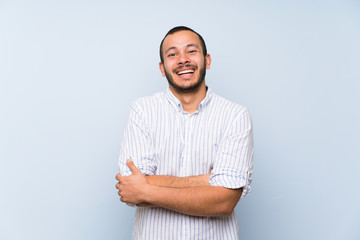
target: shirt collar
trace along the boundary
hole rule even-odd
[[[175,97],[175,95],[171,92],[170,88],[167,88],[165,94],[169,101],[171,105],[172,105],[179,110],[181,109],[182,111],[183,107],[179,99]],[[208,105],[211,99],[213,94],[211,89],[206,86],[207,91],[206,94],[205,98],[201,101],[198,107],[198,111],[202,110],[202,109]]]

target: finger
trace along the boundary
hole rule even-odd
[[[141,171],[137,168],[131,159],[127,159],[127,164],[130,169],[131,170],[133,174],[140,174],[142,175]]]
[[[121,174],[119,173],[118,173],[115,178],[118,180],[121,178]]]
[[[120,183],[118,183],[115,185],[116,189],[119,189],[120,185]]]

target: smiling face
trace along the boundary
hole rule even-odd
[[[163,43],[162,49],[164,62],[159,63],[161,74],[166,77],[170,85],[170,89],[180,93],[190,93],[195,92],[202,87],[206,87],[204,82],[206,70],[210,68],[211,59],[209,54],[204,56],[199,37],[193,32],[185,30],[170,34],[166,37]]]

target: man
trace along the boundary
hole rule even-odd
[[[211,58],[207,51],[204,39],[197,33],[188,27],[175,27],[167,33],[160,45],[160,71],[169,81],[169,88],[165,92],[142,98],[133,103],[122,140],[119,160],[120,172],[116,177],[118,193],[122,202],[137,205],[133,234],[133,239],[238,239],[237,219],[233,211],[239,199],[249,193],[251,180],[253,152],[251,120],[247,109],[240,105],[231,102],[213,93],[205,84],[206,69],[210,68]]]

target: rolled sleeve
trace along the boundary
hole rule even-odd
[[[252,180],[251,178],[253,163],[253,142],[252,127],[250,115],[247,110],[244,111],[235,118],[227,130],[217,152],[217,155],[213,167],[209,181],[210,185],[215,186],[220,186],[233,189],[243,188],[242,197],[243,197],[250,193],[251,189],[250,185]]]
[[[241,173],[234,171],[231,169],[221,169],[223,170],[216,171],[212,171],[210,177],[209,182],[211,186],[219,186],[227,188],[234,189],[243,188],[243,191],[242,195],[243,197],[250,193],[251,189],[250,185],[251,183],[251,171],[246,171],[245,173]]]
[[[155,175],[157,167],[156,155],[152,143],[149,128],[146,121],[146,117],[143,112],[140,106],[135,102],[131,107],[129,115],[124,131],[120,146],[119,162],[120,174],[124,176],[128,176],[132,174],[126,163],[126,160],[131,158],[138,169],[145,175]]]
[[[156,171],[156,166],[154,161],[153,160],[153,154],[149,153],[149,154],[140,155],[138,154],[127,154],[122,151],[120,153],[119,160],[119,164],[120,174],[123,176],[128,176],[132,174],[132,172],[127,165],[126,162],[127,159],[132,159],[136,167],[141,171],[143,175],[154,175]]]

